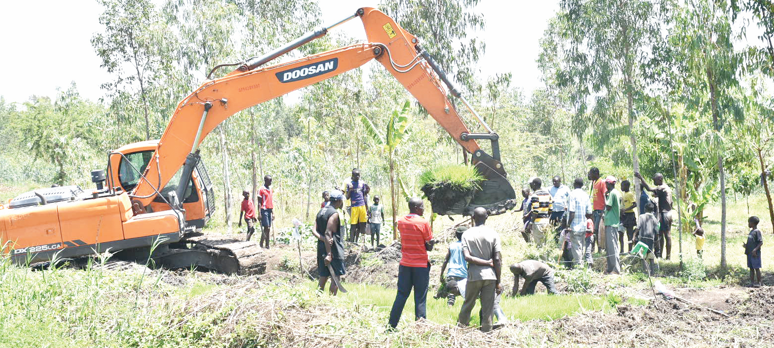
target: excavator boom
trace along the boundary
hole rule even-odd
[[[417,38],[404,30],[391,18],[374,8],[361,8],[349,19],[360,16],[370,43],[341,48],[279,64],[264,66],[267,62],[281,55],[325,34],[328,27],[311,33],[263,57],[251,60],[225,77],[208,81],[180,102],[159,142],[155,160],[151,160],[141,180],[131,195],[136,207],[147,207],[159,190],[171,179],[178,169],[185,164],[181,180],[190,180],[190,167],[194,166],[198,158],[198,146],[211,131],[230,116],[245,109],[359,67],[373,59],[377,60],[407,89],[445,130],[473,156],[473,165],[477,166],[487,180],[482,189],[473,199],[473,203],[500,212],[515,205],[515,192],[505,178],[506,174],[500,161],[497,135],[493,132],[480,134],[471,133],[447,97],[442,82],[448,83],[443,72],[439,71],[427,54],[422,52]],[[482,151],[475,139],[492,140],[494,157]],[[463,208],[449,213],[464,213]],[[455,89],[452,94],[460,95]]]

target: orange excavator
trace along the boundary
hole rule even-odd
[[[201,179],[199,145],[219,124],[239,111],[359,67],[374,59],[383,65],[420,103],[427,111],[472,157],[472,163],[485,178],[480,188],[467,204],[454,206],[446,214],[469,214],[474,207],[484,207],[493,213],[501,213],[517,205],[515,192],[508,182],[501,162],[497,135],[472,108],[420,44],[419,39],[402,28],[390,17],[373,8],[360,8],[352,15],[330,26],[319,29],[263,56],[251,58],[242,63],[217,65],[210,74],[223,67],[238,66],[235,70],[221,78],[208,80],[179,103],[160,140],[145,151],[115,151],[110,155],[107,171],[92,171],[92,181],[98,186],[93,192],[83,192],[76,186],[58,187],[33,191],[15,198],[0,213],[0,238],[4,252],[20,263],[32,263],[61,258],[74,258],[108,251],[141,259],[151,257],[156,263],[172,268],[195,267],[227,273],[255,273],[249,260],[257,258],[252,242],[211,245],[196,243],[194,226],[186,225],[186,200],[194,183]],[[274,65],[266,64],[311,41],[326,35],[330,29],[355,18],[361,18],[369,42],[341,48]],[[453,95],[476,117],[487,133],[471,133],[446,95]],[[475,140],[491,141],[492,155],[483,151]],[[173,179],[178,181],[174,189],[164,190]],[[132,153],[142,153],[141,158],[130,158]]]

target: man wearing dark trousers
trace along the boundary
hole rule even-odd
[[[273,208],[273,192],[270,188],[272,182],[272,178],[269,174],[264,177],[264,186],[259,189],[258,201],[260,208],[260,217],[262,229],[262,234],[259,243],[261,247],[270,248],[270,231],[274,219]]]
[[[501,279],[501,253],[500,239],[497,232],[484,224],[488,216],[486,209],[478,206],[473,212],[473,218],[475,225],[462,235],[463,253],[468,264],[468,278],[465,299],[458,318],[458,326],[469,326],[470,315],[477,298],[481,297],[481,330],[486,333],[492,329],[492,318],[494,310],[496,296],[502,292]]]
[[[243,190],[243,195],[244,199],[241,206],[240,216],[239,220],[238,227],[241,227],[242,215],[244,212],[244,219],[246,223],[248,228],[247,233],[246,240],[249,241],[254,232],[254,224],[256,221],[255,208],[252,201],[249,198],[249,193],[247,190]]]
[[[429,282],[430,265],[428,259],[427,251],[431,251],[435,243],[432,239],[432,232],[429,222],[422,217],[424,206],[421,198],[416,197],[411,199],[408,203],[410,214],[399,219],[396,225],[400,233],[402,258],[400,262],[396,297],[390,313],[389,324],[392,329],[396,328],[400,319],[406,301],[412,289],[414,290],[415,313],[415,319],[426,318],[426,300]]]

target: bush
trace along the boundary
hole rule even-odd
[[[565,270],[557,273],[557,277],[563,279],[567,284],[567,292],[588,292],[596,287],[595,272],[587,268],[583,267],[570,270]]]
[[[686,259],[683,265],[683,269],[680,275],[684,282],[699,281],[706,279],[706,270],[701,259],[692,257]]]

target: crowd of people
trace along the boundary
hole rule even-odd
[[[649,186],[639,173],[634,173],[643,185],[640,197],[635,197],[630,180],[619,181],[615,176],[608,176],[603,179],[598,168],[592,166],[586,178],[590,181],[590,191],[584,191],[585,181],[581,178],[574,178],[572,191],[563,184],[559,176],[553,177],[551,188],[544,189],[540,177],[529,180],[529,189],[522,190],[524,202],[518,211],[522,211],[523,235],[525,241],[541,245],[547,242],[547,235],[555,235],[562,252],[562,261],[569,267],[592,265],[594,253],[603,251],[606,262],[605,274],[621,274],[620,256],[624,251],[631,252],[638,242],[647,247],[643,256],[647,261],[662,257],[671,259],[671,227],[674,216],[671,190],[664,182],[663,175],[657,173],[653,178],[653,187]],[[647,193],[653,193],[653,200]]]
[[[562,251],[561,260],[568,268],[592,266],[594,254],[603,252],[606,260],[605,274],[621,274],[621,255],[626,252],[640,257],[649,275],[658,270],[657,258],[671,259],[671,225],[676,217],[672,208],[672,192],[660,173],[653,175],[651,187],[639,173],[634,173],[643,190],[636,198],[630,181],[608,176],[603,179],[598,168],[592,167],[588,173],[590,191],[585,191],[583,178],[574,178],[572,190],[563,184],[559,176],[552,177],[552,187],[544,190],[541,178],[532,178],[522,193],[524,200],[517,212],[521,212],[522,236],[526,242],[541,246],[555,240]],[[476,300],[481,302],[481,331],[493,329],[493,316],[499,325],[506,322],[505,315],[499,305],[503,291],[501,245],[499,234],[486,224],[488,213],[482,206],[472,211],[470,227],[463,225],[456,228],[457,241],[450,244],[441,269],[441,287],[436,297],[446,297],[448,306],[453,306],[458,295],[464,299],[458,318],[458,325],[467,326]],[[338,292],[338,277],[346,275],[344,243],[347,226],[350,232],[346,240],[358,244],[362,235],[371,234],[371,247],[377,247],[385,212],[378,196],[373,196],[373,204],[368,205],[369,186],[360,179],[360,170],[354,169],[350,180],[343,185],[343,190],[323,191],[321,208],[316,216],[313,233],[317,240],[317,256],[320,291],[324,291],[329,278],[333,277],[329,290],[333,296]],[[409,214],[400,218],[396,223],[401,242],[401,258],[398,272],[396,297],[390,312],[389,328],[396,328],[410,293],[414,291],[415,319],[426,318],[426,305],[431,266],[428,255],[436,243],[429,221],[424,218],[424,201],[418,197],[408,201]],[[537,283],[542,283],[549,294],[556,294],[553,269],[538,260],[524,260],[508,267],[514,276],[512,296],[534,294]],[[760,220],[754,216],[749,219],[750,232],[745,247],[752,286],[760,286],[762,233],[756,228]],[[273,220],[272,207],[271,177],[267,176],[258,197],[262,230],[261,247],[265,238],[268,249],[268,231]],[[252,224],[258,220],[248,194],[245,190],[242,211],[248,227],[248,241],[254,231]],[[700,222],[695,220],[696,252],[701,258],[705,237]]]

